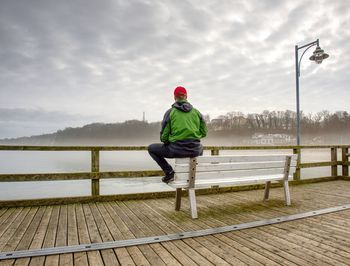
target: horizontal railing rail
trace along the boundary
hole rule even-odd
[[[108,151],[120,151],[147,150],[147,146],[52,146],[30,145],[0,145],[0,151],[12,151],[16,150],[39,151],[89,151],[93,150]],[[271,145],[267,146],[205,146],[204,149],[207,150],[258,150],[281,149],[314,149],[337,148],[350,148],[350,145],[305,145],[295,146],[291,145],[287,146],[286,145],[274,146]]]
[[[8,174],[6,173],[0,174],[0,182],[42,181],[67,180],[72,180],[91,179],[91,196],[95,197],[100,195],[100,179],[111,178],[139,177],[154,176],[158,176],[163,173],[160,171],[147,170],[141,171],[110,171],[106,172],[100,171],[100,151],[146,151],[148,146],[40,146],[18,145],[0,145],[0,151],[89,151],[91,154],[91,172],[59,173],[42,173],[20,174]],[[302,168],[325,167],[331,167],[331,177],[335,178],[340,177],[349,177],[349,151],[350,145],[303,145],[301,146],[205,146],[204,149],[211,151],[211,155],[219,155],[220,151],[235,150],[288,150],[298,155],[297,168],[293,178],[296,181],[300,180],[300,171]],[[301,155],[303,151],[309,149],[330,149],[330,161],[308,162],[301,163]],[[341,175],[338,174],[338,166],[342,166],[342,171]],[[341,150],[341,160],[337,157],[338,150]]]

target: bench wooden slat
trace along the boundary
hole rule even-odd
[[[203,163],[226,163],[243,162],[276,161],[285,161],[285,159],[287,155],[222,155],[224,156],[219,155],[217,156],[201,156],[197,157],[197,162],[198,164]],[[176,158],[175,160],[175,164],[189,164],[189,158]],[[289,155],[287,156],[292,156],[292,161],[296,159],[293,158],[298,156],[295,153],[295,155]]]
[[[240,185],[253,184],[251,185],[258,184],[262,184],[268,181],[281,181],[281,176],[280,174],[278,175],[262,176],[258,176],[242,177],[234,179],[217,179],[215,184],[210,180],[206,180],[204,179],[196,181],[195,186],[195,188],[209,188],[213,186],[221,186]],[[183,181],[169,183],[168,185],[174,188],[182,188],[188,184],[185,180],[181,180]]]
[[[251,169],[247,170],[231,171],[221,171],[201,172],[197,172],[196,175],[196,182],[198,182],[203,179],[213,180],[212,181],[213,185],[216,181],[216,179],[225,179],[223,178],[232,179],[241,177],[258,176],[266,176],[279,174],[281,181],[283,178],[284,168],[273,168],[269,169]],[[188,173],[176,173],[175,176],[175,180],[171,183],[175,183],[182,180],[188,180]]]
[[[202,163],[197,165],[196,170],[197,173],[201,172],[218,171],[242,170],[249,169],[255,169],[278,168],[283,168],[285,163],[285,160],[281,161],[271,162],[256,162],[252,163],[248,162],[232,163],[222,163],[218,164],[214,163]],[[189,171],[189,165],[187,164],[176,164],[175,167],[175,172],[178,173],[188,173]],[[293,166],[295,166],[296,162],[295,161]]]

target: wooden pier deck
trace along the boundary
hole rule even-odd
[[[292,206],[284,206],[283,188],[273,188],[270,193],[271,200],[262,203],[263,190],[258,190],[202,195],[197,197],[199,219],[191,220],[187,198],[183,198],[182,210],[178,212],[174,211],[174,198],[106,202],[34,207],[0,208],[0,252],[94,243],[162,235],[210,228],[249,222],[342,205],[350,203],[350,182],[344,180],[291,186]],[[350,265],[350,209],[328,214],[277,224],[213,235],[158,243],[95,251],[8,260],[0,260],[0,265],[338,265]]]

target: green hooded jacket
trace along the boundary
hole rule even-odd
[[[189,143],[193,142],[197,143],[200,139],[205,137],[207,134],[207,128],[204,120],[200,112],[192,106],[189,102],[185,101],[176,101],[172,106],[165,114],[162,123],[162,128],[160,134],[160,140],[164,143],[173,143],[181,141],[184,141]]]

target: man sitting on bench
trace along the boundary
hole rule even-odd
[[[174,158],[195,157],[203,154],[203,148],[199,140],[207,135],[207,128],[204,120],[200,112],[191,105],[187,100],[187,90],[183,87],[176,87],[174,91],[174,96],[175,102],[169,110],[165,114],[161,126],[160,139],[162,143],[158,143],[152,144],[147,148],[150,155],[162,169],[165,175],[162,179],[163,182],[167,183],[174,180],[174,172],[172,167],[164,158]]]

